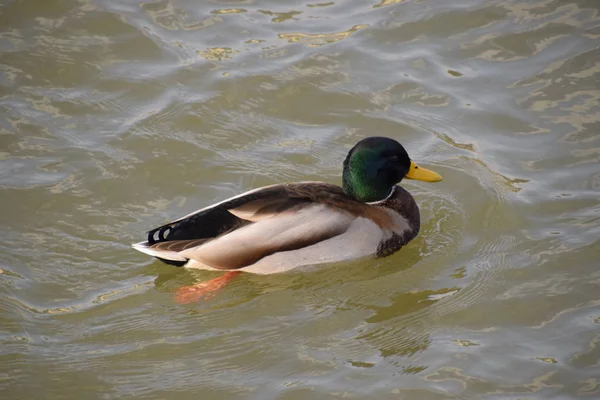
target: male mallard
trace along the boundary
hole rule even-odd
[[[405,178],[431,182],[442,181],[441,176],[412,162],[403,146],[392,138],[370,137],[360,141],[350,150],[343,164],[343,188],[323,182],[306,182],[278,184],[255,189],[207,207],[149,231],[147,240],[133,245],[135,249],[173,265],[227,271],[239,270],[262,274],[286,271],[299,266],[334,262],[368,256],[385,257],[395,252],[419,234],[420,216],[418,206],[409,192],[396,184]]]

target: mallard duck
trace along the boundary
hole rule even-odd
[[[431,182],[442,181],[441,176],[412,162],[403,146],[393,139],[382,137],[369,137],[358,142],[349,152],[343,163],[343,187],[315,181],[271,185],[249,191],[204,208],[149,231],[146,241],[131,245],[136,249],[171,265],[226,271],[242,271],[263,274],[286,271],[301,266],[336,262],[368,256],[385,257],[397,251],[417,236],[420,228],[420,214],[417,204],[409,192],[397,184],[405,178]]]

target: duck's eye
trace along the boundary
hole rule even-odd
[[[399,156],[395,155],[393,156],[391,156],[390,159],[395,162],[399,161]]]

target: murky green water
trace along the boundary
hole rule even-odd
[[[556,399],[600,397],[600,4],[595,0],[324,1],[320,2],[245,1],[5,0],[0,7],[0,230],[0,394],[5,399],[330,399]],[[424,221],[420,236],[399,253],[380,261],[363,261],[274,276],[242,275],[208,301],[181,306],[171,296],[178,287],[217,277],[215,273],[178,269],[156,262],[129,248],[150,228],[221,199],[258,186],[285,181],[320,180],[339,184],[342,158],[353,143],[370,134],[398,138],[416,161],[440,172],[446,179],[438,184],[405,182],[420,204]]]

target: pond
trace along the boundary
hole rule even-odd
[[[600,5],[597,1],[529,0],[377,0],[241,1],[7,0],[0,7],[0,197],[2,201],[0,253],[0,392],[5,399],[412,399],[504,399],[599,398],[600,392]],[[130,249],[153,227],[244,191],[274,183],[317,180],[340,185],[342,162],[349,149],[362,138],[377,135],[400,140],[414,161],[443,175],[442,183],[402,182],[419,204],[423,221],[419,236],[399,252],[385,259],[366,259],[272,275],[240,274],[211,298],[180,305],[173,298],[179,288],[219,277],[221,273],[175,268]]]

